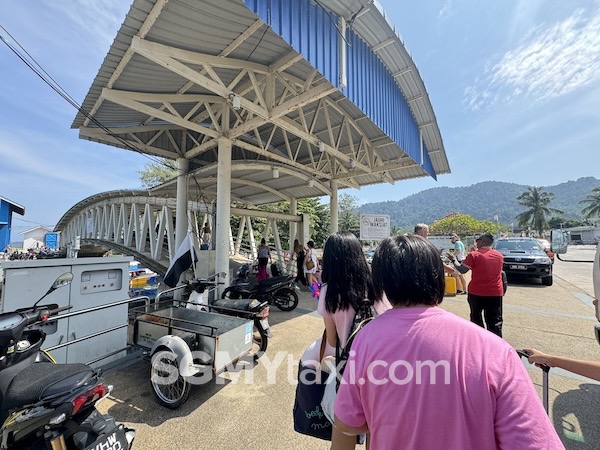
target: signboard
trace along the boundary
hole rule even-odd
[[[390,236],[390,215],[361,214],[360,219],[360,240],[381,240]]]

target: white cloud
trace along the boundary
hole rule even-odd
[[[442,7],[438,15],[439,20],[442,21],[446,20],[452,13],[452,8],[453,0],[446,0],[446,1]]]
[[[86,0],[72,0],[68,2],[52,2],[50,6],[56,10],[56,16],[71,23],[77,29],[84,33],[88,33],[96,38],[101,46],[107,48],[113,41],[116,34],[115,31],[125,18],[122,11],[123,7],[115,0],[90,1]]]
[[[500,102],[509,103],[517,98],[525,97],[533,101],[541,101],[563,95],[587,85],[600,78],[600,10],[596,10],[593,14],[588,14],[582,9],[578,9],[567,19],[548,28],[537,26],[523,39],[518,47],[505,53],[496,61],[490,60],[485,63],[486,68],[482,78],[464,90],[464,105],[470,109],[477,110]]]
[[[15,180],[25,176],[38,178],[50,184],[47,189],[51,190],[60,185],[67,185],[74,186],[79,189],[100,191],[123,187],[131,178],[125,180],[122,176],[135,174],[135,170],[120,166],[115,166],[110,156],[110,148],[106,147],[106,154],[83,152],[80,143],[76,142],[72,145],[65,143],[64,139],[54,137],[47,133],[41,134],[31,130],[15,130],[15,133],[0,131],[0,160],[9,161],[11,177]],[[39,149],[44,149],[41,155]],[[135,185],[139,183],[135,178]]]

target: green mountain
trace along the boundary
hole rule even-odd
[[[517,203],[516,198],[530,186],[512,183],[489,181],[462,187],[446,187],[432,188],[407,197],[398,201],[392,201],[362,204],[358,209],[358,213],[373,214],[385,214],[390,216],[392,226],[403,228],[411,228],[418,222],[431,223],[449,214],[456,212],[469,215],[477,219],[494,221],[497,214],[499,223],[510,225],[517,222],[515,217],[525,209]],[[593,177],[585,177],[574,181],[570,181],[556,185],[543,187],[544,191],[556,194],[550,206],[563,211],[565,218],[580,219],[582,206],[579,202],[591,194],[592,189],[600,185],[600,180]]]

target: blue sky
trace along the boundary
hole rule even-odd
[[[486,3],[478,0],[429,0],[424,2],[380,0],[416,63],[428,91],[441,131],[452,172],[435,180],[426,178],[345,191],[359,198],[360,202],[397,200],[430,187],[461,186],[492,180],[542,186],[552,185],[586,176],[600,176],[600,1],[513,0]],[[40,224],[52,226],[74,203],[99,192],[140,186],[138,173],[150,160],[134,153],[78,139],[77,131],[69,129],[76,111],[37,77],[4,44],[0,45],[0,194],[26,207],[26,215],[13,217],[13,241],[19,233]],[[122,0],[51,2],[27,2],[12,0],[3,2],[1,24],[75,100],[81,103],[129,8],[129,2]]]

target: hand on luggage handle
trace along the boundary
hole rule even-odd
[[[522,357],[529,358],[531,354],[521,349],[515,349],[519,356]],[[545,372],[549,372],[550,368],[551,367],[545,364],[535,364],[536,366],[540,368]]]

